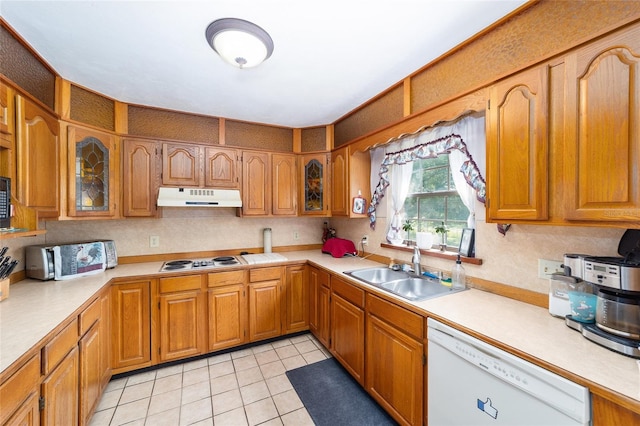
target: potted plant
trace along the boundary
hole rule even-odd
[[[402,226],[403,232],[404,230],[407,234],[407,240],[409,243],[410,239],[410,232],[414,230],[414,225],[412,220],[406,219]]]
[[[444,222],[441,223],[443,224],[435,226],[435,230],[436,234],[441,234],[441,238],[440,249],[441,251],[445,251],[446,247],[446,235],[448,231],[449,233],[449,229],[446,227]]]

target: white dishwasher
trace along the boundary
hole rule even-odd
[[[590,425],[591,409],[589,390],[584,387],[430,318],[428,324],[428,424],[433,426],[448,425],[478,426],[483,425],[554,425]]]

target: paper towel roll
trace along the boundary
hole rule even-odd
[[[263,237],[264,253],[271,253],[272,251],[272,242],[271,238],[272,236],[272,232],[271,228],[264,228],[263,233]]]

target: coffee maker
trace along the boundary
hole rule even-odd
[[[627,230],[623,235],[619,243],[618,250],[619,257],[608,257],[588,256],[584,258],[583,273],[583,279],[595,286],[597,299],[594,324],[587,324],[576,321],[570,315],[566,317],[566,324],[570,327],[582,332],[585,337],[592,341],[617,352],[636,358],[640,358],[640,230]]]

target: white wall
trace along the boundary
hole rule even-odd
[[[386,218],[380,217],[375,231],[371,230],[367,219],[309,218],[237,218],[234,209],[165,209],[163,219],[132,219],[108,221],[52,221],[43,223],[48,232],[43,236],[4,240],[0,245],[9,245],[8,255],[23,261],[23,246],[45,243],[59,243],[92,238],[114,239],[120,256],[258,247],[262,247],[262,229],[272,227],[274,246],[306,244],[320,244],[324,222],[337,229],[338,237],[350,239],[357,243],[364,234],[370,236],[367,251],[393,258],[398,262],[410,262],[412,253],[379,247],[385,240]],[[623,229],[524,225],[513,225],[504,237],[498,233],[495,225],[479,221],[476,230],[476,256],[483,259],[483,265],[464,265],[467,275],[543,293],[548,292],[548,280],[537,278],[537,258],[563,261],[563,253],[581,253],[599,255],[615,255]],[[427,267],[448,271],[454,262],[424,255],[423,262]],[[149,235],[160,236],[160,248],[149,248]],[[294,231],[299,232],[299,240],[292,239]],[[17,269],[24,269],[22,261]]]

